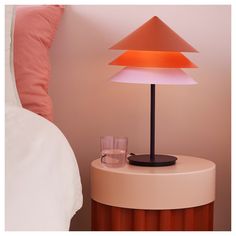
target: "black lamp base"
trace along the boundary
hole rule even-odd
[[[159,154],[161,155],[155,155],[155,159],[154,160],[150,160],[150,155],[132,155],[128,157],[129,163],[129,164],[133,165],[142,166],[147,166],[154,167],[167,166],[174,165],[176,162],[177,158],[174,156],[167,155],[163,155]]]

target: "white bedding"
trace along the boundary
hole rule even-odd
[[[6,163],[5,212],[5,222],[6,230],[69,230],[70,221],[75,212],[82,206],[82,191],[79,171],[74,154],[69,144],[64,136],[57,127],[45,119],[31,112],[20,107],[12,106],[6,106],[6,132],[5,149],[6,155],[5,159]]]

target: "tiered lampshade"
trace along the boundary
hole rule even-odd
[[[125,68],[112,77],[112,81],[118,82],[131,83],[156,84],[197,84],[194,80],[184,72],[177,68],[194,68],[198,67],[180,52],[198,52],[194,48],[179,36],[163,22],[158,17],[154,16],[148,21],[132,33],[110,48],[117,50],[127,50],[117,58],[110,63],[110,65],[125,66]]]

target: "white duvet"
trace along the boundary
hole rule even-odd
[[[82,205],[82,191],[79,171],[74,154],[69,144],[64,136],[57,127],[45,119],[31,112],[20,107],[12,106],[6,106],[6,130],[5,151],[6,155],[5,160],[6,165],[5,172],[6,176],[5,193],[5,222],[6,230],[68,230],[71,218]]]

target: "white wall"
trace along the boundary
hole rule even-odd
[[[159,86],[157,90],[157,113],[156,117],[157,129],[156,152],[178,154],[183,154],[204,157],[215,162],[217,166],[217,184],[215,208],[215,230],[230,230],[230,185],[230,116],[231,97],[230,84],[230,65],[230,6],[155,6],[67,6],[51,52],[52,67],[52,80],[50,86],[50,93],[54,101],[55,115],[55,122],[64,133],[72,146],[79,164],[82,180],[84,199],[84,205],[73,222],[73,229],[90,230],[90,203],[89,170],[90,162],[99,156],[99,137],[103,135],[126,135],[129,139],[129,152],[148,152],[149,146],[149,89],[148,85],[118,84],[109,81],[109,77],[119,70],[119,67],[106,65],[122,52],[108,50],[108,48],[156,14],[181,36],[200,52],[199,54],[188,53],[184,54],[198,65],[200,69],[191,69],[185,70],[197,80],[198,86]]]

